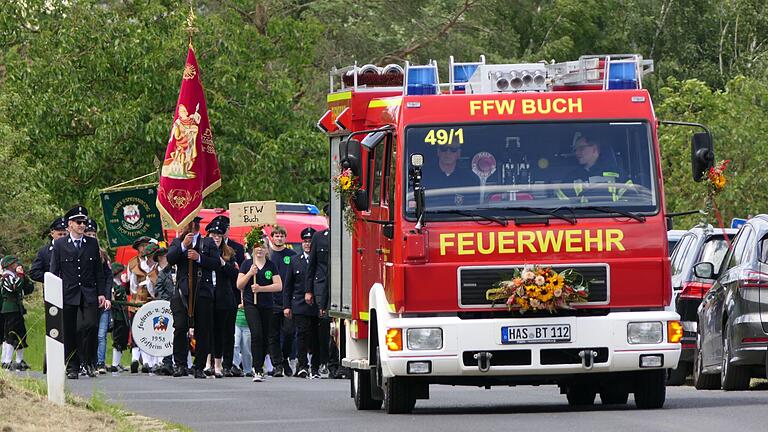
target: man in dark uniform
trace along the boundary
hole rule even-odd
[[[309,264],[309,255],[311,248],[311,240],[316,230],[310,226],[301,231],[302,245],[302,253],[291,257],[283,288],[283,302],[284,308],[283,312],[286,318],[294,320],[298,333],[298,353],[296,377],[305,378],[310,376],[310,370],[308,362],[308,351],[317,352],[318,338],[318,311],[316,305],[305,302],[306,284],[306,274]],[[319,366],[314,355],[312,369],[317,370]]]
[[[328,263],[329,259],[330,243],[329,229],[316,232],[312,237],[306,279],[306,289],[305,300],[307,304],[316,304],[319,312],[319,328],[318,351],[312,355],[318,357],[317,370],[312,370],[312,377],[328,376],[327,364],[329,355],[330,331],[330,320],[328,314],[329,299],[330,295],[328,281],[329,270]],[[329,217],[330,205],[326,205],[323,210],[328,220]]]
[[[29,277],[33,280],[40,283],[44,283],[44,274],[49,271],[51,252],[53,248],[53,242],[58,239],[67,235],[67,220],[63,217],[58,217],[52,221],[49,227],[49,236],[52,239],[39,249],[29,271]]]
[[[561,199],[577,198],[581,203],[587,203],[591,201],[620,201],[627,190],[632,189],[632,181],[626,179],[624,175],[620,170],[611,149],[586,135],[577,135],[572,147],[579,166],[572,170],[567,177],[573,184],[571,189],[560,190],[556,191],[556,196]]]
[[[213,239],[204,237],[200,233],[200,217],[195,217],[179,234],[170,245],[167,255],[168,264],[177,266],[176,290],[170,304],[174,320],[174,340],[173,344],[175,365],[174,372],[175,377],[185,376],[188,351],[187,335],[192,327],[196,341],[194,367],[194,377],[205,379],[204,369],[206,364],[207,356],[211,351],[211,337],[213,329],[213,313],[214,289],[212,272],[220,267],[220,254]],[[190,323],[188,312],[190,286],[193,290],[194,323]],[[190,281],[189,273],[190,265],[192,277]]]
[[[68,224],[69,235],[54,241],[51,253],[50,272],[61,278],[63,287],[63,324],[65,357],[67,361],[67,378],[77,379],[81,358],[87,360],[88,353],[94,352],[93,344],[97,340],[94,336],[97,327],[99,308],[109,309],[111,305],[104,295],[106,295],[100,251],[97,239],[84,236],[88,212],[84,206],[76,206],[68,211],[64,216]],[[78,327],[82,329],[80,341],[78,341]],[[78,317],[82,321],[78,326]]]

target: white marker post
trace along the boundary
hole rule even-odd
[[[63,290],[62,279],[47,271],[44,277],[44,290],[46,330],[46,351],[47,373],[48,399],[56,404],[65,405],[65,360],[63,338]]]

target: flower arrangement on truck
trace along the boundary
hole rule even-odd
[[[591,405],[599,394],[603,403],[625,404],[631,392],[639,409],[663,407],[667,369],[676,367],[681,353],[682,328],[677,313],[665,310],[671,297],[663,180],[657,131],[661,124],[701,128],[691,136],[692,179],[699,182],[713,165],[714,151],[710,132],[702,124],[658,121],[642,79],[653,70],[653,62],[638,55],[593,55],[562,63],[499,64],[449,62],[449,82],[440,83],[437,64],[350,67],[331,70],[328,109],[317,124],[330,139],[331,195],[330,308],[340,330],[340,359],[352,372],[351,393],[358,410],[385,408],[388,413],[411,413],[417,400],[429,398],[430,385],[558,385],[570,405]]]

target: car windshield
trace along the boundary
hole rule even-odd
[[[710,237],[710,239],[704,244],[699,261],[712,263],[714,266],[715,274],[718,274],[724,257],[728,250],[728,243],[723,237]]]
[[[532,209],[566,210],[575,215],[612,216],[605,209],[622,210],[626,212],[655,212],[658,204],[649,127],[645,122],[565,122],[555,123],[474,124],[458,125],[418,126],[406,128],[406,162],[414,154],[423,154],[422,185],[425,189],[425,205],[427,212],[439,214],[446,218],[462,217],[448,210],[469,209],[506,216],[530,215]],[[407,216],[412,216],[416,206],[413,193],[413,182],[409,177],[405,208]]]

